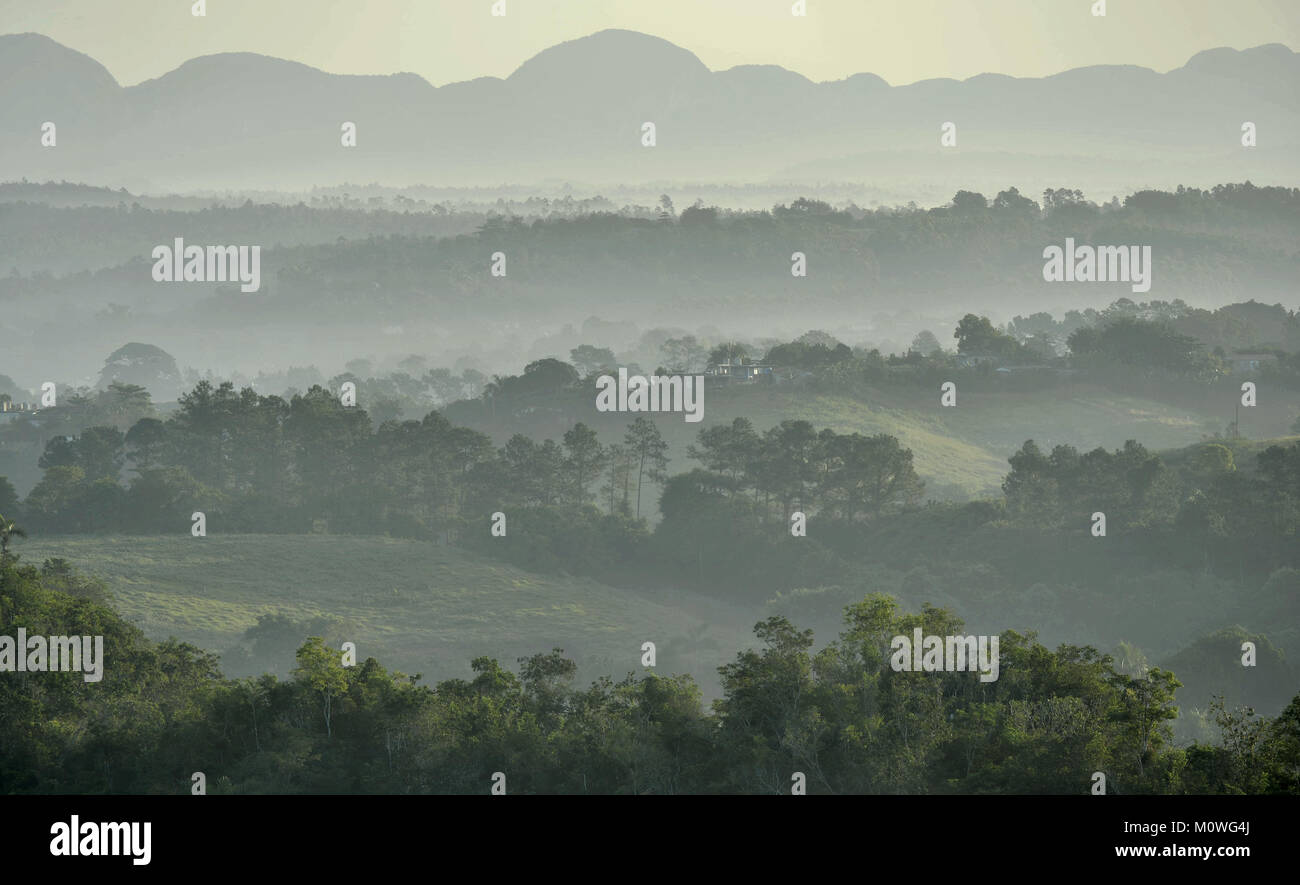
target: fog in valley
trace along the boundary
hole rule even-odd
[[[529,756],[528,790],[621,792],[784,792],[792,770],[824,765],[809,787],[847,792],[1080,792],[1100,769],[1131,792],[1287,792],[1283,774],[1240,775],[1224,737],[1249,714],[1293,722],[1300,650],[1300,55],[1278,41],[1231,49],[1209,38],[1177,68],[1095,64],[1032,78],[997,73],[892,84],[869,70],[821,83],[774,63],[711,69],[684,44],[616,27],[557,43],[506,75],[435,84],[412,72],[355,75],[241,50],[199,56],[157,77],[125,86],[89,52],[37,33],[0,34],[0,564],[0,615],[79,633],[72,597],[103,609],[111,657],[159,655],[252,717],[215,792],[323,790],[474,792],[496,765],[481,748],[528,731],[497,709],[513,709],[591,764],[590,772]],[[933,635],[1001,638],[1001,671],[946,673],[932,703],[903,678],[891,639]],[[389,764],[351,781],[329,756],[264,770],[258,756],[284,737],[255,723],[292,703],[312,712],[301,738]],[[74,752],[68,789],[157,792],[189,770],[183,757],[109,777]],[[386,748],[347,729],[373,713],[389,728]],[[580,743],[626,727],[630,749]],[[923,734],[908,743],[880,723],[907,719]],[[447,726],[463,703],[483,733]],[[13,790],[40,790],[45,773],[22,781],[3,764]],[[617,718],[635,707],[653,726]]]

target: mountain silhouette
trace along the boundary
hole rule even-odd
[[[744,65],[712,72],[694,54],[663,39],[627,30],[608,30],[547,48],[504,79],[488,77],[436,87],[414,74],[346,76],[254,53],[224,53],[196,58],[157,78],[124,88],[97,61],[38,34],[0,35],[0,166],[7,178],[74,180],[141,191],[230,188],[301,189],[344,182],[455,185],[527,184],[556,179],[598,183],[677,181],[922,181],[933,187],[1030,185],[1034,182],[1125,189],[1234,180],[1294,184],[1300,167],[1300,56],[1283,45],[1206,50],[1167,74],[1134,65],[1084,67],[1041,78],[1016,78],[994,73],[892,86],[870,72],[820,84],[776,65]],[[40,126],[48,120],[58,125],[57,147],[41,147]],[[339,129],[345,121],[357,124],[357,147],[342,148]],[[957,147],[940,147],[940,126],[947,121],[957,125]],[[1241,125],[1256,124],[1258,147],[1241,147]],[[642,125],[655,123],[657,146],[642,146]]]

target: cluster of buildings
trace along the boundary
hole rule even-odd
[[[726,360],[708,368],[705,375],[727,381],[748,382],[765,381],[770,382],[776,380],[773,373],[774,367],[768,364]]]
[[[31,414],[39,411],[34,404],[25,402],[18,403],[7,399],[0,400],[0,422],[12,421],[21,416]]]
[[[1249,352],[1232,354],[1224,360],[1228,367],[1234,374],[1258,371],[1264,365],[1277,362],[1278,358],[1274,353],[1258,353]]]

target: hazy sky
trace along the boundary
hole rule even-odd
[[[416,72],[436,85],[483,76],[505,76],[543,48],[606,28],[626,28],[656,35],[691,51],[713,70],[749,63],[776,63],[816,80],[838,79],[866,70],[897,84],[935,77],[965,78],[989,71],[1018,76],[1041,76],[1089,64],[1139,64],[1162,71],[1182,65],[1196,51],[1225,45],[1240,49],[1275,41],[1300,48],[1300,0],[1106,0],[1107,16],[1092,17],[1093,0],[806,0],[807,17],[791,16],[792,0],[506,0],[506,17],[491,16],[492,0],[207,0],[207,18],[191,16],[192,0],[0,0],[0,33],[36,31],[98,59],[125,86],[161,75],[192,57],[225,51],[250,51],[294,60],[335,73]]]

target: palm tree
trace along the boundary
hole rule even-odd
[[[17,537],[27,537],[26,532],[13,521],[0,514],[0,559],[8,555],[8,549],[12,538]]]

